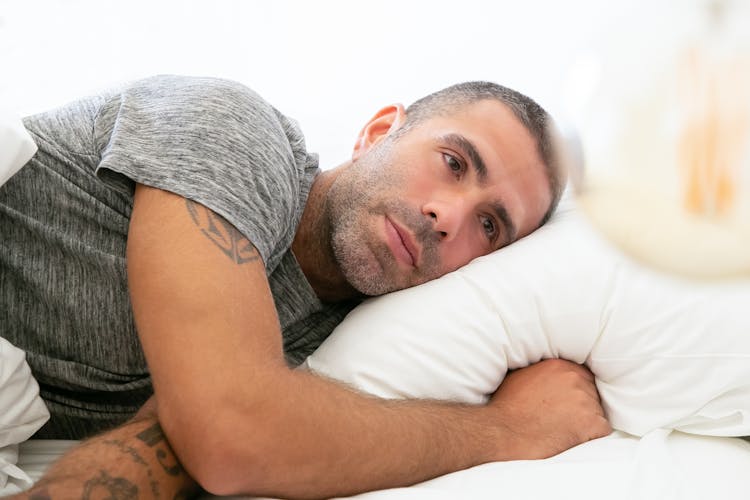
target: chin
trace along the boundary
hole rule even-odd
[[[364,295],[369,296],[376,296],[407,288],[414,285],[406,280],[404,276],[391,276],[378,265],[376,269],[374,265],[368,269],[365,267],[357,267],[353,272],[344,274],[347,280],[352,287]]]
[[[365,279],[357,279],[349,280],[350,285],[360,293],[366,296],[377,296],[392,292],[405,287],[399,287],[395,285],[389,284],[379,280],[374,280],[370,277]]]

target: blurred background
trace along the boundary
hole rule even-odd
[[[591,220],[618,245],[655,266],[697,276],[750,276],[750,0],[423,0],[380,0],[374,3],[348,0],[203,0],[0,0],[0,104],[22,115],[42,111],[87,94],[153,74],[168,73],[223,77],[237,80],[255,89],[277,108],[300,122],[310,150],[319,153],[321,168],[332,168],[348,158],[360,127],[384,104],[410,102],[432,91],[460,81],[486,79],[518,89],[540,102],[569,130],[577,130],[582,141],[587,172],[581,185],[582,203]]]
[[[212,1],[182,0],[161,1],[149,0],[0,0],[0,103],[23,114],[44,110],[75,98],[129,80],[160,73],[219,76],[238,80],[255,89],[275,106],[301,123],[311,150],[320,152],[322,168],[332,167],[347,159],[359,128],[380,106],[394,102],[408,103],[433,90],[464,80],[488,79],[526,92],[560,118],[579,105],[587,86],[585,64],[611,43],[625,44],[635,55],[649,49],[650,44],[663,45],[692,15],[697,0],[569,0],[423,1],[381,0],[374,2],[335,0]],[[585,67],[571,78],[570,67]]]

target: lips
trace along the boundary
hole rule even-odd
[[[419,259],[419,250],[412,236],[408,230],[386,216],[385,221],[387,243],[396,259],[411,267],[416,267]]]

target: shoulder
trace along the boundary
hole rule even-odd
[[[241,83],[215,78],[162,75],[134,82],[126,86],[108,107],[108,112],[101,115],[98,125],[102,130],[100,142],[101,158],[96,174],[106,182],[126,192],[132,192],[134,182],[174,193],[203,205],[225,219],[254,244],[271,268],[276,248],[285,248],[289,245],[308,190],[308,157],[301,137],[292,133],[288,121],[256,93]]]
[[[241,83],[221,78],[168,75],[161,75],[135,81],[124,86],[116,97],[111,100],[100,117],[99,124],[106,130],[119,129],[120,134],[141,138],[139,143],[153,144],[159,151],[186,148],[192,153],[205,153],[218,158],[231,151],[232,156],[252,156],[254,151],[264,151],[263,156],[292,156],[290,150],[296,136],[289,133],[285,118],[253,90]]]
[[[213,94],[222,95],[226,94],[237,95],[246,95],[260,99],[254,91],[242,83],[227,79],[211,77],[176,75],[168,75],[158,75],[134,81],[122,88],[126,92],[149,92],[157,97],[188,93],[199,94]]]
[[[264,119],[276,121],[276,115],[272,106],[253,90],[242,83],[222,78],[169,75],[159,75],[131,83],[122,91],[123,99],[142,106],[146,105],[162,112],[199,113],[204,115],[220,114],[235,121]],[[201,114],[194,117],[200,118]]]

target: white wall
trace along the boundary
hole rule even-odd
[[[655,5],[673,13],[660,19],[668,20],[686,4],[680,2],[636,0],[603,1],[595,0],[452,0],[379,0],[375,2],[282,0],[261,2],[230,0],[202,1],[0,0],[0,99],[24,114],[42,110],[119,82],[156,73],[176,73],[230,77],[253,87],[280,109],[301,122],[311,150],[321,153],[321,167],[331,167],[346,159],[361,124],[382,105],[392,102],[408,103],[424,94],[460,80],[488,79],[523,90],[556,114],[563,112],[563,82],[573,61],[599,47],[615,33],[638,39],[639,25],[654,19]]]

